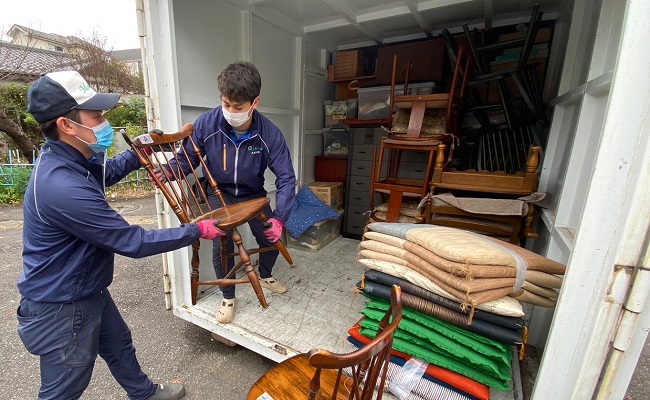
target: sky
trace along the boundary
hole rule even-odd
[[[5,35],[14,23],[47,33],[53,33],[65,36],[73,35],[82,38],[90,38],[95,30],[101,36],[107,39],[105,50],[118,50],[139,48],[140,44],[137,29],[136,6],[136,0],[114,0],[99,2],[88,0],[31,0],[27,1],[13,1],[10,6],[3,5],[0,14],[0,28],[2,32],[2,40],[9,40]]]

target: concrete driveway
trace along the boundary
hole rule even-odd
[[[242,347],[230,347],[212,339],[209,332],[172,315],[164,306],[160,256],[135,259],[116,256],[115,275],[111,290],[112,295],[127,322],[131,328],[140,363],[155,382],[178,381],[185,383],[188,400],[222,400],[244,399],[251,385],[275,363]],[[15,285],[22,269],[22,206],[0,206],[0,251],[2,255],[0,266],[0,308],[2,319],[0,325],[0,399],[35,399],[40,381],[38,359],[27,352],[16,333],[15,311],[20,297]],[[156,228],[154,197],[112,200],[110,204],[132,224],[139,224],[147,228]],[[105,400],[126,399],[125,393],[113,379],[100,358],[96,364],[92,380],[82,399]],[[647,342],[625,399],[632,400],[650,399],[646,386],[649,376],[650,358],[649,347]]]

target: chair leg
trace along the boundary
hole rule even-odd
[[[196,305],[197,302],[199,281],[199,267],[200,263],[199,256],[200,241],[198,240],[192,244],[192,250],[191,269],[192,267],[191,276],[191,297],[192,305]]]
[[[235,227],[232,231],[232,237],[234,242],[238,249],[240,258],[243,263],[245,267],[244,270],[247,275],[250,282],[263,308],[266,309],[268,306],[257,274],[250,261],[250,257],[247,251],[243,245],[243,241],[241,236]]]
[[[290,267],[295,267],[295,265],[283,242],[282,243],[279,239],[275,244],[276,247],[280,252],[288,263],[289,263]]]
[[[386,222],[398,222],[399,217],[402,204],[403,196],[403,192],[397,191],[391,191],[386,219]]]
[[[291,267],[295,267],[295,265],[283,242],[282,243],[279,239],[274,245],[280,252]],[[265,214],[261,211],[258,215],[258,218],[266,225],[267,218]]]
[[[224,275],[226,275],[228,271],[228,255],[227,240],[227,236],[221,236],[220,240],[221,242],[220,252],[222,271]]]

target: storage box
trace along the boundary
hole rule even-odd
[[[358,119],[362,120],[390,118],[390,114],[389,110],[390,104],[390,86],[380,86],[378,87],[359,88],[357,91],[358,95]],[[408,85],[408,94],[432,94],[435,88],[435,83],[431,82],[415,83]],[[395,95],[403,95],[403,84],[395,86]]]
[[[360,50],[356,49],[352,50],[337,51],[335,54],[334,75],[334,79],[346,79],[358,77],[363,75],[363,64]]]
[[[347,118],[356,118],[358,104],[357,99],[349,99],[347,100],[327,100],[323,101],[325,119],[324,126],[329,127],[339,125],[343,126],[343,120]]]
[[[294,238],[291,234],[287,233],[286,238],[287,247],[314,252],[319,250],[336,239],[339,235],[342,217],[321,221],[316,223],[310,227],[301,235],[297,238]],[[343,213],[342,209],[339,213]]]
[[[323,152],[325,156],[345,156],[348,154],[349,150],[350,135],[348,130],[342,127],[340,128],[335,127],[323,129]]]
[[[326,204],[337,210],[342,209],[344,204],[343,189],[343,184],[339,182],[313,182],[306,184],[318,198]]]

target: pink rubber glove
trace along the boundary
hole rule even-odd
[[[213,240],[221,236],[225,236],[226,232],[223,231],[216,227],[216,223],[217,224],[221,222],[218,220],[204,220],[197,223],[197,224],[200,229],[201,233],[200,238],[208,240]]]
[[[280,221],[274,218],[271,218],[266,221],[267,227],[264,231],[265,236],[273,243],[277,242],[281,238],[282,231],[284,224]]]
[[[161,182],[165,182],[166,180],[166,178],[164,174],[158,168],[155,170],[155,174],[159,181]],[[152,176],[150,174],[148,177],[153,187],[157,186],[156,183],[156,182]]]

